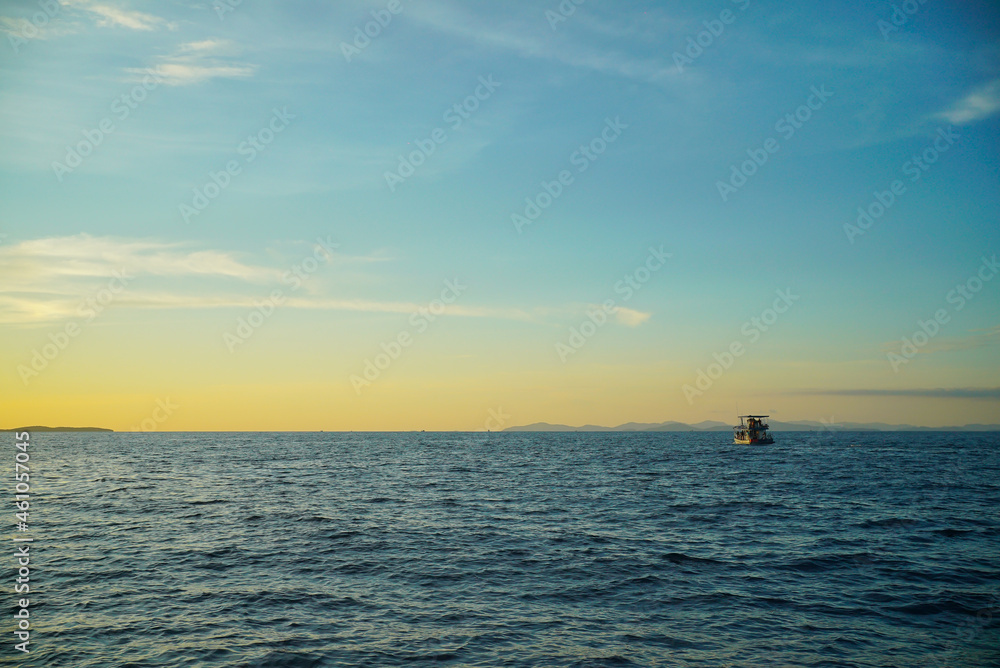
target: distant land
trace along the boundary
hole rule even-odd
[[[58,427],[36,426],[28,426],[14,429],[5,429],[0,431],[7,432],[15,431],[20,432],[24,431],[29,432],[112,432],[115,430],[95,427]]]
[[[673,421],[667,421],[660,423],[639,423],[631,422],[612,427],[589,424],[577,427],[561,424],[554,424],[543,422],[503,429],[504,432],[705,432],[728,432],[732,430],[732,425],[717,421],[707,421],[691,424]],[[842,422],[827,424],[815,421],[795,421],[785,422],[768,420],[771,431],[906,431],[943,432],[977,432],[1000,431],[1000,424],[968,424],[961,426],[928,427],[904,424]],[[0,429],[0,433],[17,432],[91,432],[114,433],[113,429],[94,427],[70,427],[28,426],[14,429]]]
[[[579,427],[541,422],[523,426],[510,427],[502,431],[521,432],[607,432],[640,431],[652,432],[669,431],[731,431],[733,425],[716,421],[705,421],[693,424],[689,424],[673,421],[658,423],[627,423],[612,427],[588,424]],[[907,424],[867,423],[844,422],[827,424],[815,421],[798,421],[784,422],[768,420],[771,431],[928,431],[1000,431],[1000,424],[967,424],[963,426],[925,427]]]

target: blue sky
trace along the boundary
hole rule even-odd
[[[795,418],[826,416],[932,423],[997,420],[998,281],[990,282],[904,367],[894,372],[886,357],[929,316],[998,249],[998,120],[1000,116],[1000,14],[992,3],[925,2],[891,31],[893,4],[584,2],[564,21],[550,21],[560,3],[400,2],[394,15],[386,2],[244,2],[224,12],[211,2],[76,2],[7,2],[0,17],[0,177],[2,181],[0,331],[15,410],[46,422],[80,415],[74,388],[100,358],[120,390],[97,403],[104,416],[137,397],[195,392],[200,403],[223,383],[258,398],[284,382],[311,404],[307,427],[476,428],[486,407],[505,405],[516,423],[729,419],[735,400]],[[279,276],[311,253],[316,238],[333,239],[337,257],[305,282],[278,316],[234,354],[221,341],[257,295],[288,286]],[[36,378],[18,371],[116,267],[133,267],[138,278],[95,324]],[[359,395],[349,381],[451,278],[469,286],[438,324]],[[786,287],[802,298],[705,394],[689,403],[682,390]],[[589,307],[617,297],[618,314],[565,362],[556,350]],[[914,400],[912,396],[795,395],[802,390],[928,390],[979,387],[986,398]],[[897,178],[906,189],[875,224],[852,242],[844,228]],[[518,231],[510,220],[565,169],[574,179],[536,221]],[[626,304],[613,286],[644,262],[651,245],[673,255]],[[446,138],[406,180],[390,190],[385,175],[439,127]],[[771,137],[779,148],[724,202],[717,185]],[[186,220],[179,209],[233,160],[240,170],[204,210]],[[52,167],[104,122],[114,129],[68,174]],[[581,172],[573,153],[599,136],[610,118],[621,134]],[[933,145],[940,130],[958,138],[913,182],[905,165]],[[775,124],[807,103],[815,88],[830,92],[789,137]],[[240,145],[269,126],[277,108],[284,126],[250,163]],[[481,78],[498,83],[455,128],[444,114],[477,92]],[[163,428],[243,428],[236,408],[220,423],[190,414]],[[374,16],[392,17],[360,52],[345,58],[344,47]],[[421,396],[426,417],[384,418]],[[24,26],[46,8],[53,14],[37,32]],[[702,40],[704,52],[687,51],[690,40]],[[697,56],[678,67],[677,52]],[[331,402],[341,413],[324,423]]]

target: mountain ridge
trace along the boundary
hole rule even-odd
[[[612,427],[588,424],[578,427],[540,422],[527,425],[510,427],[503,430],[513,432],[583,432],[587,431],[606,432],[619,432],[636,431],[643,432],[666,431],[732,431],[732,425],[716,421],[707,420],[695,424],[691,424],[674,421],[667,421],[660,423],[639,423],[631,422]],[[769,421],[771,431],[958,431],[1000,431],[1000,424],[968,424],[961,426],[930,427],[906,424],[890,424],[881,422],[861,423],[854,422],[834,423],[825,423],[817,421],[802,420],[789,422]]]
[[[0,432],[90,432],[113,432],[114,430],[105,428],[95,427],[67,427],[61,426],[57,427],[39,426],[29,426],[12,429],[0,429]]]

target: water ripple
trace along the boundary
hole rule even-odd
[[[218,668],[329,666],[973,666],[1000,665],[1000,571],[998,564],[1000,453],[998,434],[781,434],[773,447],[749,449],[724,442],[726,434],[33,434],[33,549],[32,650],[21,666],[209,666]],[[11,638],[13,603],[8,596],[2,632]]]

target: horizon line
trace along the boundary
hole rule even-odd
[[[661,423],[645,423],[655,427],[669,423],[692,428],[671,430],[622,428],[626,423],[611,427],[590,424],[577,427],[558,423],[538,422],[495,430],[441,429],[394,429],[390,430],[368,429],[309,429],[301,430],[279,429],[202,429],[180,430],[119,430],[103,427],[76,427],[66,426],[52,427],[40,425],[0,429],[0,433],[64,432],[129,434],[206,433],[405,433],[446,433],[469,434],[512,433],[543,433],[566,432],[593,433],[620,432],[650,433],[689,432],[707,432],[724,431],[718,428],[695,428],[692,424],[673,421],[666,421]],[[778,429],[779,432],[814,431],[887,431],[937,430],[944,431],[1000,431],[1000,423],[966,423],[962,425],[917,425],[906,423],[893,424],[882,422],[849,422],[824,424],[814,421],[795,421],[776,421],[785,424],[808,423],[796,426],[813,427],[809,429]],[[869,429],[855,429],[842,427],[843,423],[861,427],[869,427],[873,425],[883,425],[902,429],[873,428]],[[560,429],[528,429],[536,425],[541,426],[560,427]],[[704,420],[703,422],[716,422],[720,425],[728,424],[720,421]],[[980,427],[980,429],[969,430],[968,427]],[[995,427],[995,429],[983,429],[982,427]]]

